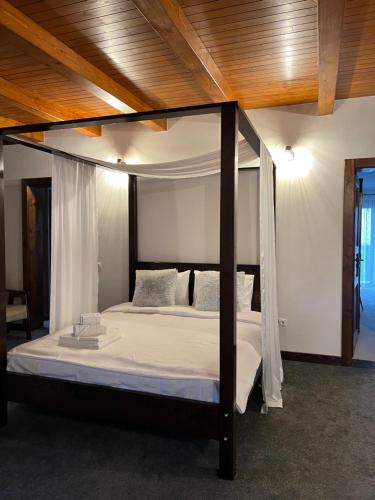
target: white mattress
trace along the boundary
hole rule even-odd
[[[69,332],[70,328],[18,346],[8,353],[8,371],[42,376],[158,394],[211,402],[219,402],[219,313],[197,311],[193,306],[178,306],[158,308],[138,308],[130,304],[123,304],[111,308],[103,313],[103,322],[108,328],[108,335],[120,336],[119,340],[98,351],[70,348],[58,346],[59,334]],[[236,399],[238,410],[243,414],[261,359],[261,313],[253,312],[238,313],[237,324],[237,395]]]

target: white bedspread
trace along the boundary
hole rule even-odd
[[[103,313],[103,322],[108,328],[108,335],[120,335],[120,340],[98,351],[80,350],[58,346],[59,332],[19,346],[8,352],[8,371],[52,377],[142,391],[214,402],[219,401],[219,313],[198,311],[188,306],[178,306],[158,308],[138,308],[129,304],[122,304],[111,308]],[[245,410],[247,402],[261,359],[260,313],[256,312],[238,313],[237,338],[237,407],[242,414]],[[65,328],[64,333],[70,330]]]

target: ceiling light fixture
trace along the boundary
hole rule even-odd
[[[288,161],[292,161],[295,157],[295,154],[291,146],[286,146],[284,152],[285,159]]]

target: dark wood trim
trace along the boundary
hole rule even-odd
[[[353,308],[354,292],[353,288],[354,272],[354,221],[355,199],[355,180],[356,172],[354,160],[345,160],[344,187],[343,234],[342,294],[342,363],[346,366],[351,366],[353,354],[352,342],[353,330]]]
[[[138,219],[137,212],[138,214],[137,181],[137,177],[133,175],[129,175],[128,192],[128,214],[129,236],[129,300],[131,301],[134,293],[135,287],[136,272],[138,257]]]
[[[178,431],[208,438],[219,439],[219,404],[173,397],[157,395],[91,384],[85,384],[58,379],[7,372],[7,399],[11,401],[35,405],[54,411],[85,418],[91,418],[167,431]]]
[[[375,158],[358,158],[360,159],[348,160],[345,161],[353,161],[356,169],[367,168],[375,168]]]
[[[52,178],[50,177],[42,177],[38,178],[28,178],[22,179],[22,184],[28,186],[40,186],[38,185],[45,186],[51,186],[52,184]]]
[[[29,302],[29,311],[32,330],[42,326],[43,320],[36,318],[35,309],[35,296],[38,292],[38,290],[33,288],[37,287],[38,278],[34,269],[30,262],[30,258],[31,250],[29,244],[29,234],[28,234],[30,223],[28,210],[29,206],[29,188],[37,186],[52,186],[52,177],[45,177],[39,178],[22,179],[22,190],[21,194],[22,198],[22,234],[23,256],[23,289],[28,292]]]
[[[336,356],[317,354],[301,353],[289,351],[281,351],[281,356],[283,360],[297,361],[314,363],[327,364],[340,365],[342,364],[342,360],[340,356]]]
[[[5,271],[5,233],[4,210],[4,154],[3,139],[0,135],[0,427],[7,424],[7,408],[6,385],[7,348],[6,308],[7,298],[6,294]]]
[[[357,169],[368,168],[375,168],[375,158],[363,158],[361,159],[351,159],[345,160],[344,186],[343,225],[343,251],[342,274],[342,365],[346,366],[351,366],[353,357],[353,314],[354,292],[353,288],[354,276],[354,263],[355,221],[354,217],[355,203],[355,196],[356,174]]]
[[[135,113],[119,114],[98,117],[94,117],[54,122],[44,122],[42,123],[0,128],[0,135],[16,135],[26,133],[77,128],[89,126],[95,126],[119,123],[126,123],[160,119],[182,117],[207,114],[216,113],[220,113],[222,105],[228,103],[211,103],[207,104],[190,106],[157,110],[144,111]],[[238,101],[230,101],[236,103]]]
[[[236,386],[236,338],[237,316],[237,200],[238,174],[238,109],[236,103],[229,103],[222,106],[221,125],[221,167],[220,190],[220,407],[221,427],[220,450],[220,476],[227,479],[234,479],[236,472],[236,443],[235,420]]]

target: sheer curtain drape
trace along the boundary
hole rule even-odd
[[[72,324],[78,320],[81,313],[86,312],[96,312],[98,304],[98,242],[96,196],[96,183],[95,168],[87,165],[80,161],[54,156],[52,170],[52,206],[51,249],[51,294],[50,317],[50,333]]]
[[[362,212],[361,241],[361,256],[362,260],[361,267],[361,287],[375,289],[375,211],[375,195],[367,195],[363,195]]]
[[[220,165],[221,151],[219,150],[207,154],[169,162],[147,164],[121,165],[123,172],[144,177],[160,179],[184,179],[201,177],[220,173]],[[255,152],[251,149],[246,141],[243,140],[238,142],[238,162],[239,168],[254,168],[259,167],[259,159]],[[105,168],[118,168],[118,164],[111,162],[96,159],[84,156],[78,156],[79,160],[95,163]]]
[[[283,380],[283,371],[281,359],[279,335],[277,295],[276,266],[275,231],[274,202],[273,169],[272,158],[261,140],[260,167],[260,264],[261,286],[262,332],[263,383],[263,392],[266,405],[270,407],[282,407],[281,385]]]

